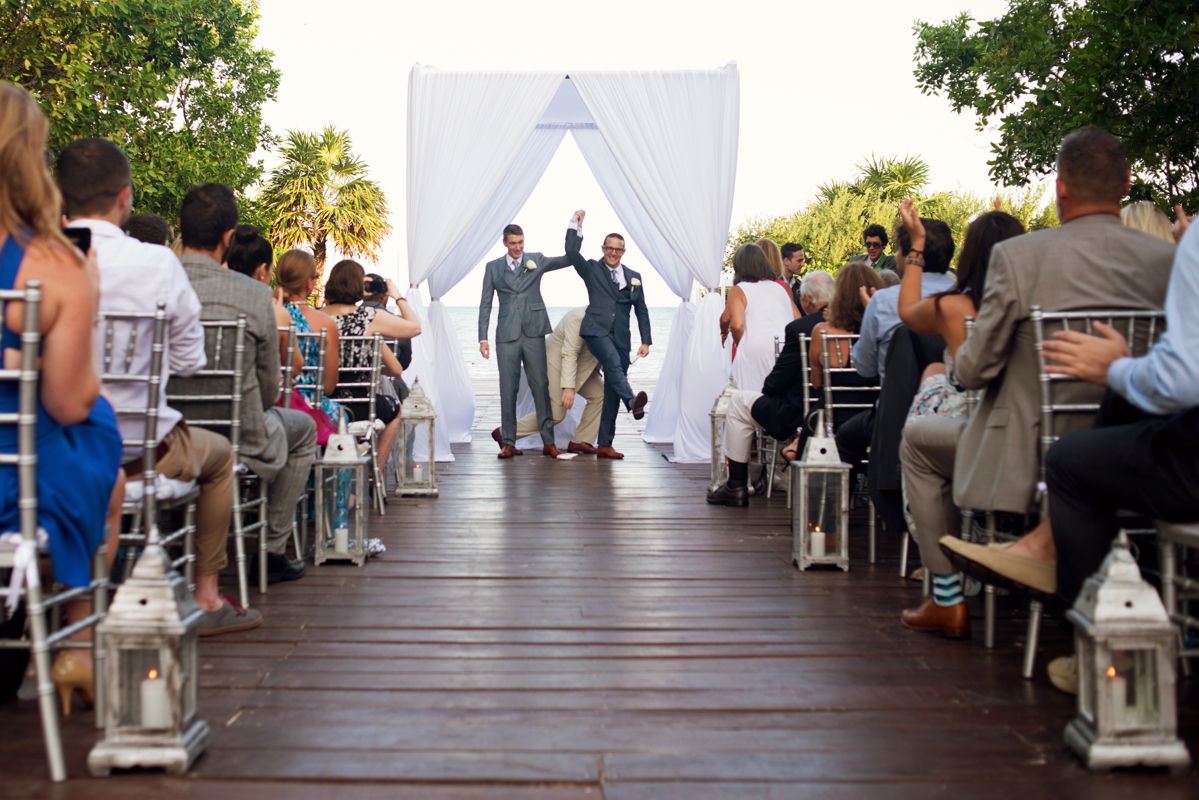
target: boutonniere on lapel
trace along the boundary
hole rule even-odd
[[[534,261],[530,259],[524,263],[524,270],[529,271],[535,269],[537,265]]]
[[[635,288],[641,286],[641,281],[637,278],[631,278],[630,285]]]

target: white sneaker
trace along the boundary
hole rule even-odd
[[[1073,695],[1077,695],[1078,689],[1078,682],[1077,663],[1074,655],[1055,658],[1047,664],[1047,672],[1052,684],[1062,692]]]

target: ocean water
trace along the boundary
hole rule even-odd
[[[490,387],[498,394],[498,370],[495,359],[495,330],[498,316],[498,307],[493,307],[490,324],[489,337],[492,352],[491,359],[484,359],[478,350],[478,320],[479,308],[475,307],[446,307],[462,347],[462,353],[472,380],[477,387]],[[652,342],[649,355],[630,366],[629,378],[634,387],[647,389],[655,383],[662,368],[669,340],[670,328],[676,307],[649,307],[649,312]],[[567,307],[547,307],[551,323],[555,326],[571,308]],[[640,341],[635,316],[631,315],[631,340],[635,350]]]

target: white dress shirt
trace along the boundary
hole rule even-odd
[[[168,374],[190,375],[206,366],[205,339],[200,319],[201,304],[179,260],[168,247],[144,243],[126,235],[120,228],[105,220],[82,219],[71,222],[70,227],[90,228],[100,276],[100,311],[155,313],[158,301],[164,301],[167,320],[164,347],[164,358],[156,441],[161,442],[183,416],[166,403]],[[123,461],[142,456],[142,442],[145,432],[145,414],[118,414],[118,426],[125,444]],[[147,385],[140,383],[109,383],[103,388],[115,409],[145,409]],[[146,320],[140,326],[130,373],[149,375],[153,340],[153,320]],[[113,354],[124,354],[128,339],[128,328],[118,324],[115,329]],[[103,365],[104,331],[99,325],[96,332],[96,345],[99,363]],[[122,363],[113,365],[114,372],[124,371]]]

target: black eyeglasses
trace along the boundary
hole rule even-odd
[[[618,248],[606,246],[603,246],[602,249],[609,252],[616,253],[621,253],[625,252],[625,248]]]

